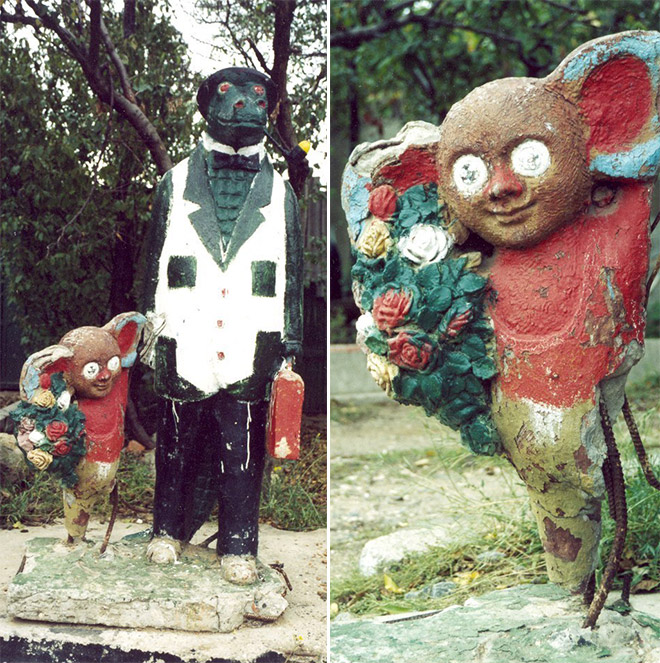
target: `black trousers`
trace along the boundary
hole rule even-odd
[[[219,534],[217,544],[218,554],[256,554],[258,545],[258,524],[260,495],[265,456],[265,427],[268,403],[264,401],[247,403],[221,392],[203,401],[184,403],[163,399],[156,452],[156,475],[153,535],[165,535],[181,541],[189,541],[197,530],[208,518],[217,500],[219,504]]]

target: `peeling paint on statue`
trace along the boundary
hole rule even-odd
[[[17,440],[30,463],[39,469],[48,469],[59,477],[64,486],[63,495],[66,528],[71,543],[84,539],[93,505],[113,489],[121,451],[124,445],[124,418],[128,396],[129,370],[136,360],[136,350],[146,319],[141,314],[133,312],[118,315],[102,328],[82,327],[68,332],[58,343],[30,356],[24,365],[21,376],[21,395],[23,400],[13,415],[19,424]],[[32,429],[25,439],[26,426]]]
[[[260,488],[264,464],[267,399],[272,381],[285,359],[290,363],[301,347],[302,246],[297,203],[292,189],[274,170],[262,147],[268,114],[276,105],[275,85],[266,75],[251,69],[232,67],[216,72],[204,82],[197,93],[198,106],[207,123],[207,132],[194,152],[165,175],[158,188],[154,209],[145,309],[159,328],[152,353],[145,356],[155,369],[156,390],[163,398],[163,413],[158,433],[154,536],[148,551],[153,562],[174,562],[182,546],[206,520],[217,500],[219,504],[219,532],[217,548],[225,579],[240,584],[255,582]]]
[[[657,112],[660,54],[660,33],[630,32],[595,40],[574,51],[545,79],[508,78],[483,85],[452,107],[439,130],[423,123],[410,123],[394,140],[359,146],[352,156],[344,178],[344,204],[358,256],[365,253],[360,241],[371,219],[363,202],[370,192],[388,185],[396,190],[398,215],[405,213],[405,196],[414,184],[423,184],[427,193],[438,187],[439,213],[434,225],[447,230],[457,244],[448,261],[460,256],[460,246],[474,232],[494,248],[476,271],[489,279],[491,294],[473,314],[492,326],[495,344],[486,348],[496,363],[496,373],[473,376],[489,382],[487,405],[504,452],[527,485],[545,549],[550,579],[575,591],[585,591],[594,570],[600,533],[601,500],[607,495],[603,472],[609,473],[602,415],[613,421],[622,409],[626,376],[643,351],[645,316],[645,280],[648,272],[650,196],[660,157],[660,123]],[[381,326],[381,335],[360,331],[369,349],[390,364],[384,334],[404,333],[412,323],[432,336],[444,321],[436,317],[423,319],[418,305],[428,291],[447,298],[437,280],[424,282],[422,294],[411,288],[417,308],[410,319],[401,315],[392,329]],[[361,309],[371,311],[384,287],[376,275],[385,274],[398,249],[391,244],[381,254],[359,257],[354,273]],[[429,384],[422,391],[406,390],[401,376],[380,383],[402,402],[420,404],[440,418],[449,394],[443,390],[435,409],[428,407]],[[424,213],[419,199],[411,205],[418,218]],[[428,171],[428,155],[435,151],[434,173]]]

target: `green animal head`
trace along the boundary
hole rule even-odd
[[[276,101],[276,90],[274,84],[270,78],[257,70],[239,67],[229,67],[216,72],[201,85],[197,95],[197,100],[200,111],[206,120],[208,132],[212,138],[222,143],[230,145],[236,149],[257,143],[263,139],[269,111],[274,108]]]

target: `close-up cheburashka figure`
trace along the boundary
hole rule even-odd
[[[148,553],[153,562],[175,562],[182,543],[188,541],[209,516],[217,500],[219,507],[217,549],[225,579],[240,585],[255,582],[260,490],[265,460],[265,430],[271,381],[283,364],[290,366],[301,347],[302,246],[297,202],[292,189],[273,168],[262,147],[268,116],[276,104],[276,89],[270,78],[255,70],[233,66],[216,72],[201,85],[196,99],[208,129],[192,154],[169,171],[158,186],[154,207],[144,308],[158,333],[146,353],[155,370],[156,391],[162,398],[162,414],[159,421],[153,535]]]
[[[650,241],[650,197],[659,162],[657,101],[660,34],[635,30],[598,39],[577,48],[546,78],[505,78],[478,87],[451,108],[440,128],[421,122],[410,123],[392,140],[360,145],[355,149],[344,174],[343,200],[356,259],[353,273],[355,299],[363,314],[358,323],[358,340],[368,355],[368,368],[381,386],[400,402],[423,406],[427,413],[460,432],[465,445],[478,454],[504,453],[526,485],[544,548],[549,580],[582,595],[591,606],[584,625],[594,626],[620,562],[626,535],[626,509],[623,475],[611,423],[623,410],[642,463],[648,469],[623,391],[629,371],[643,354]],[[617,528],[598,592],[594,585],[601,529],[601,501],[606,499]]]

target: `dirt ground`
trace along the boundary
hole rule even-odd
[[[418,409],[383,400],[334,403],[331,412],[330,506],[331,578],[335,580],[346,577],[356,570],[361,549],[366,541],[404,527],[445,528],[451,538],[465,536],[470,527],[488,527],[488,512],[516,514],[526,509],[526,492],[523,485],[506,462],[498,458],[477,458],[462,447],[457,434],[431,419]]]

